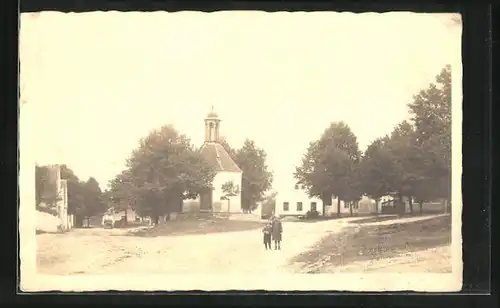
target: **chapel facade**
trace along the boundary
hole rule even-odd
[[[221,120],[213,108],[208,114],[204,120],[204,142],[200,150],[202,157],[213,167],[216,172],[213,182],[213,188],[204,190],[196,200],[186,200],[183,207],[183,211],[195,211],[221,213],[242,213],[241,204],[242,171],[227,152],[220,142],[220,126]],[[230,181],[239,188],[237,195],[230,198],[230,200],[223,200],[224,193],[222,190],[222,185]]]

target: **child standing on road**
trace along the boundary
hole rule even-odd
[[[264,227],[263,230],[263,239],[266,250],[269,249],[271,249],[271,237],[272,227],[271,223],[267,223]]]

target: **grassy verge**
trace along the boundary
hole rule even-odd
[[[394,220],[404,217],[419,217],[432,216],[432,214],[414,214],[406,213],[401,215],[395,214],[382,214],[379,216],[375,216],[364,218],[349,221],[350,224],[358,224],[373,223]]]
[[[403,253],[419,251],[440,246],[451,244],[451,220],[450,215],[413,222],[405,223],[395,223],[390,225],[378,226],[347,227],[344,232],[327,236],[317,243],[314,248],[295,257],[291,260],[291,264],[302,264],[304,268],[315,268],[314,272],[322,272],[322,268],[346,265],[353,262],[395,257]]]
[[[170,236],[190,235],[240,231],[258,229],[262,227],[262,223],[253,221],[236,221],[212,217],[204,219],[175,220],[169,221],[165,224],[162,224],[149,229],[140,230],[129,235],[147,237]]]
[[[284,218],[289,220],[286,221],[293,221],[310,223],[314,223],[328,220],[332,220],[344,218],[359,217],[369,217],[373,216],[373,214],[367,213],[353,213],[353,216],[348,213],[341,213],[340,215],[334,214],[325,216],[321,215],[317,217],[305,217],[297,218],[299,217],[291,218]]]

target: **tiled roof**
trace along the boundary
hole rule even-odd
[[[201,153],[205,160],[213,166],[218,173],[223,171],[228,172],[242,172],[241,170],[227,152],[221,144],[217,143],[205,143],[201,149]]]

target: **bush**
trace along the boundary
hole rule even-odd
[[[311,211],[311,210],[306,213],[306,219],[315,219],[319,218],[320,214],[317,210]]]

